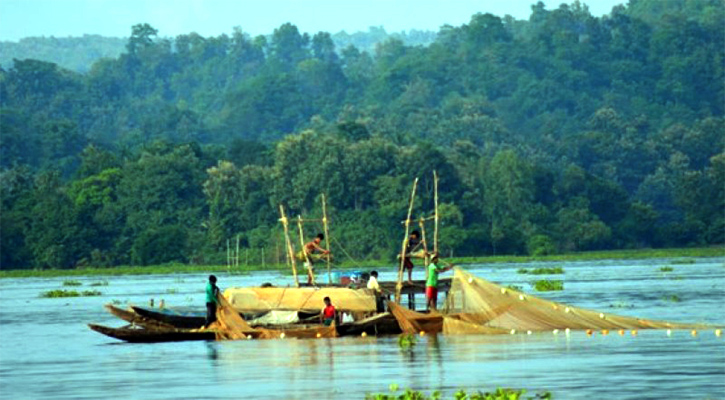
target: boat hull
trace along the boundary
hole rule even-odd
[[[172,342],[208,340],[216,340],[216,332],[212,330],[199,331],[197,330],[175,329],[153,330],[125,328],[113,328],[95,324],[88,324],[89,328],[112,338],[133,343],[149,343]]]

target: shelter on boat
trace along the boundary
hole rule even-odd
[[[229,288],[224,291],[224,296],[237,312],[257,312],[273,310],[319,312],[324,306],[323,298],[327,297],[331,298],[337,310],[342,312],[369,313],[376,311],[375,293],[368,289],[353,289],[337,287],[325,287],[321,288],[305,287],[300,288],[256,287],[246,287],[242,288]]]

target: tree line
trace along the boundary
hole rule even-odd
[[[396,253],[413,178],[421,178],[415,216],[432,212],[432,170],[440,175],[441,249],[449,255],[544,254],[584,250],[721,244],[725,242],[725,164],[724,112],[725,7],[717,0],[670,5],[652,0],[633,1],[598,19],[578,2],[549,11],[538,2],[527,21],[476,13],[467,25],[442,27],[429,46],[408,46],[396,38],[378,44],[373,53],[350,46],[338,50],[328,33],[301,34],[293,24],[283,24],[269,36],[250,37],[237,28],[231,36],[202,37],[193,33],[163,40],[149,24],[136,24],[121,56],[96,62],[84,75],[35,59],[16,60],[9,70],[0,70],[0,169],[1,210],[0,263],[1,268],[145,265],[169,262],[223,263],[228,239],[239,237],[242,247],[280,253],[279,203],[286,205],[291,215],[320,216],[320,194],[328,198],[333,245],[355,258],[390,259]]]

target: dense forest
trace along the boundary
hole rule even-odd
[[[290,215],[320,216],[320,194],[327,195],[334,251],[356,258],[391,259],[399,247],[413,178],[420,177],[415,216],[428,215],[432,209],[432,171],[440,175],[441,248],[449,255],[548,254],[583,250],[721,244],[725,242],[725,74],[725,7],[720,0],[681,2],[633,0],[598,19],[578,2],[551,10],[537,3],[527,21],[487,14],[474,14],[467,25],[442,27],[428,46],[410,46],[392,37],[368,52],[353,46],[337,49],[329,33],[301,34],[294,24],[283,24],[269,36],[251,37],[238,28],[230,36],[203,37],[193,33],[166,40],[149,24],[134,25],[122,55],[97,61],[84,75],[36,59],[16,59],[11,67],[0,70],[1,268],[72,268],[85,266],[146,265],[170,262],[217,263],[224,261],[227,240],[239,236],[243,247],[274,259],[280,248],[279,204],[284,204]]]
[[[0,67],[6,68],[13,66],[13,59],[35,59],[54,63],[63,68],[82,73],[88,72],[94,63],[103,58],[115,58],[119,56],[125,51],[128,38],[105,37],[98,35],[85,35],[81,37],[27,37],[16,42],[12,41],[0,41]],[[331,37],[337,51],[352,45],[362,51],[374,52],[376,45],[390,39],[397,39],[409,46],[428,45],[436,39],[436,32],[415,30],[389,33],[381,26],[379,27],[369,27],[368,31],[349,33],[342,31],[335,33]],[[270,40],[272,36],[266,36],[264,40]]]

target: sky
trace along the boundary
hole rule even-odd
[[[444,24],[456,26],[469,22],[471,15],[480,12],[502,16],[509,14],[518,19],[528,19],[534,0],[253,0],[0,0],[0,41],[14,41],[31,36],[48,36],[63,37],[90,34],[118,37],[129,37],[132,26],[139,23],[148,23],[159,31],[159,36],[168,37],[195,32],[203,36],[217,36],[223,33],[230,34],[236,25],[249,35],[271,34],[274,29],[287,22],[291,22],[303,32],[315,33],[321,31],[335,33],[343,30],[349,33],[366,30],[371,26],[383,26],[389,33],[412,29],[437,31]],[[609,13],[614,6],[627,0],[583,0],[593,15],[598,16]],[[549,10],[557,8],[559,4],[574,0],[543,0]]]

